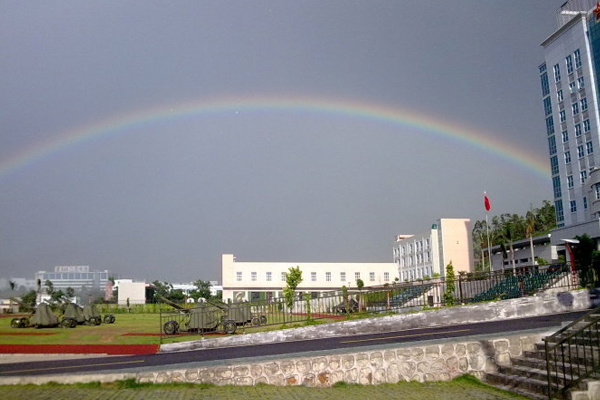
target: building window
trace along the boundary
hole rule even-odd
[[[240,271],[236,272],[236,281],[242,281],[242,273],[243,272]]]
[[[563,131],[562,134],[562,141],[563,143],[567,142],[569,138],[568,133],[568,131]]]
[[[568,188],[573,188],[574,184],[574,180],[572,175],[568,175],[570,176],[567,176]]]
[[[575,200],[571,200],[570,203],[570,212],[576,212],[577,210],[576,202]]]
[[[540,75],[541,82],[542,92],[543,97],[548,96],[550,92],[548,77],[546,72],[545,72]]]
[[[556,198],[560,198],[562,195],[560,185],[560,177],[556,176],[557,177],[553,177],[553,183],[554,197]]]
[[[555,64],[557,65],[554,65],[553,70],[554,74],[554,78],[555,82],[560,82],[561,78],[560,72],[560,68],[559,64]]]
[[[326,281],[329,282],[331,281],[331,272],[326,272]]]
[[[316,282],[317,278],[317,273],[315,272],[311,272],[311,281]]]
[[[560,221],[564,221],[564,212],[562,202],[562,200],[557,200],[559,201],[555,201],[555,206],[557,221],[562,222]]]
[[[543,101],[545,116],[551,115],[552,113],[552,106],[550,97],[546,97]],[[561,115],[561,119],[562,117],[564,113],[562,114]],[[561,121],[562,122],[563,122],[562,118]]]
[[[579,103],[573,103],[572,106],[572,111],[573,115],[575,115],[579,114]]]
[[[571,158],[570,151],[566,151],[564,154],[565,162],[565,164],[567,164],[571,163]]]
[[[576,84],[575,82],[571,82],[570,84],[569,82],[569,89],[571,94],[575,93],[576,91]]]
[[[573,59],[571,55],[568,55],[566,58],[567,73],[570,74],[572,74],[574,69],[573,66]]]
[[[595,184],[594,187],[595,192],[596,200],[600,200],[600,182],[599,184]]]
[[[355,272],[355,281],[359,281],[357,280],[361,279],[360,274],[360,272]]]
[[[557,91],[557,99],[559,103],[562,103],[564,99],[563,94],[563,93],[562,89]]]
[[[539,72],[542,73],[546,71],[547,69],[547,67],[545,63],[539,66]]]
[[[266,272],[266,281],[270,282],[271,280],[272,282],[272,273],[270,272]]]
[[[257,272],[251,272],[251,280],[253,281],[257,281]]]
[[[546,118],[547,135],[548,134],[549,135],[554,133],[554,127],[553,118],[554,117],[550,116]]]
[[[589,154],[593,153],[593,143],[591,142],[586,142],[586,148],[587,154]]]
[[[583,145],[581,145],[577,147],[578,158],[580,158],[584,157],[584,150]]]
[[[563,110],[559,112],[559,118],[560,122],[565,122],[566,120],[566,112]],[[546,115],[548,115],[547,113]],[[550,111],[551,113],[551,110]]]
[[[589,119],[587,119],[583,121],[583,124],[584,132],[588,133],[591,129],[590,123]]]
[[[585,82],[584,77],[579,77],[577,80],[579,89],[581,89],[585,88]]]
[[[384,281],[387,282],[390,280],[390,273],[388,272],[384,272]]]
[[[369,278],[370,282],[374,282],[375,280],[375,274],[374,272],[370,272],[369,274]]]
[[[285,282],[287,277],[287,276],[286,272],[281,272],[281,281]]]
[[[340,280],[341,282],[345,282],[346,280],[346,273],[344,272],[340,272]]]
[[[549,149],[549,154],[552,155],[557,153],[556,142],[554,134],[553,136],[548,137]]]
[[[580,182],[583,184],[587,178],[587,170],[586,172],[585,170],[580,172]]]
[[[557,156],[552,156],[550,159],[551,167],[551,171],[552,175],[555,175],[559,173],[558,159]]]
[[[588,205],[587,204],[587,197],[583,197],[583,203],[584,209],[587,209]]]
[[[587,100],[587,98],[583,98],[580,100],[581,110],[582,111],[586,111],[588,107]]]
[[[580,50],[578,49],[574,51],[575,68],[579,69],[582,65]]]
[[[581,136],[582,132],[581,128],[581,124],[576,124],[575,127],[575,131],[576,137],[577,137]]]

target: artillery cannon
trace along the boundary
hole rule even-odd
[[[160,296],[159,298],[167,304],[180,311],[182,317],[177,320],[169,320],[163,326],[163,331],[170,336],[179,332],[216,332],[221,327],[222,331],[229,334],[235,333],[237,326],[236,322],[228,318],[226,312],[226,308],[217,304],[211,303],[202,304],[193,308],[185,308]]]
[[[45,303],[40,303],[37,307],[34,312],[30,317],[25,317],[13,318],[11,321],[11,327],[16,328],[22,328],[33,327],[38,328],[51,327],[55,327],[59,325],[59,320],[51,309],[49,305]]]
[[[70,327],[72,328],[79,324],[100,325],[102,321],[102,316],[93,304],[82,307],[74,303],[67,303],[64,314],[61,320],[61,326],[66,327]],[[115,317],[111,314],[106,314],[104,317],[104,323],[114,323]]]

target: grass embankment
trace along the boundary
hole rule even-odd
[[[383,400],[396,399],[411,400],[440,400],[444,399],[479,400],[517,400],[526,398],[484,384],[470,376],[466,375],[449,382],[433,382],[429,383],[403,382],[396,384],[364,385],[354,385],[339,383],[329,388],[311,388],[303,386],[281,387],[261,384],[254,386],[216,386],[208,384],[143,384],[130,380],[101,384],[97,382],[88,384],[65,385],[59,384],[7,386],[0,386],[0,397],[9,399],[24,398],[31,400],[54,398],[103,399],[126,400],[167,399],[176,399],[180,400],[225,398],[232,399],[260,400],[290,398],[297,399],[315,399],[330,400],[342,398],[346,400],[358,399]]]

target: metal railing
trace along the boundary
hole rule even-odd
[[[466,304],[527,296],[550,287],[557,287],[571,289],[573,284],[568,270],[557,268],[549,268],[540,270],[531,270],[527,269],[457,275],[452,283],[442,279],[436,279],[399,283],[361,290],[336,291],[321,293],[304,293],[299,290],[290,308],[282,298],[228,304],[224,303],[209,303],[192,306],[186,305],[166,311],[160,307],[160,321],[161,343],[165,340],[174,340],[183,335],[196,335],[200,336],[227,333],[266,330],[265,326],[295,327],[302,324],[324,320],[331,321],[365,315],[388,313],[399,313],[431,307],[444,307],[449,298],[453,298],[453,304]]]
[[[548,389],[548,399],[558,396],[563,397],[567,390],[576,386],[585,379],[592,377],[598,377],[600,370],[600,306],[595,308],[579,319],[564,327],[552,335],[543,339],[545,343],[545,353],[547,369]]]

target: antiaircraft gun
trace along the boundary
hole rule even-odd
[[[13,318],[11,321],[11,327],[16,328],[24,328],[31,327],[40,328],[51,327],[55,327],[59,326],[59,321],[57,317],[52,310],[49,305],[45,303],[40,303],[37,307],[33,313],[30,317],[25,317]]]
[[[226,307],[213,303],[203,303],[196,307],[192,308],[186,308],[168,300],[161,296],[156,296],[162,301],[179,311],[181,316],[175,319],[167,321],[163,326],[164,333],[168,335],[173,335],[179,332],[216,332],[220,330],[226,333],[231,334],[235,333],[237,326],[236,321],[228,318]]]
[[[95,305],[87,305],[82,307],[74,303],[68,303],[66,306],[65,311],[61,320],[61,326],[73,328],[77,325],[85,324],[92,325],[100,325],[102,321],[102,316],[97,310]],[[114,323],[115,317],[111,314],[106,314],[104,317],[104,323]]]

